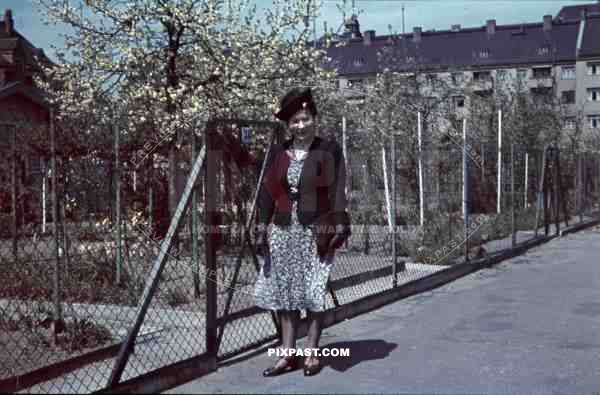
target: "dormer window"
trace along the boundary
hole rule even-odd
[[[538,48],[537,53],[540,56],[546,56],[550,53],[550,49],[549,45],[545,45],[543,46]]]
[[[363,57],[359,57],[354,59],[353,64],[356,67],[360,67],[364,65],[365,63],[365,59]]]

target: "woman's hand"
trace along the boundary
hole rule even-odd
[[[266,228],[258,231],[256,238],[255,245],[257,255],[264,256],[268,255],[269,251],[268,246],[268,239],[267,230]]]
[[[322,258],[321,261],[326,263],[328,264],[332,264],[335,254],[335,250],[334,250],[330,248],[325,254]]]

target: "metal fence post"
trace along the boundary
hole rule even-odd
[[[467,145],[466,122],[466,118],[463,118],[463,123],[462,138],[463,142],[462,159],[462,210],[464,221],[464,250],[465,262],[469,262],[469,216],[468,193],[468,166],[467,159],[468,161]]]
[[[154,167],[153,154],[149,154],[147,159],[146,170],[146,182],[148,187],[147,196],[148,202],[147,206],[148,220],[148,229],[150,233],[154,236],[154,223],[153,219],[154,215],[153,211],[154,209],[154,195],[153,191],[154,177]]]
[[[538,186],[536,204],[536,217],[535,221],[534,238],[538,236],[539,221],[542,208],[545,208],[545,195],[544,191],[545,185],[545,171],[546,153],[546,149],[543,149],[542,154],[541,162],[541,166],[537,167],[541,168],[540,175],[538,182]]]
[[[17,206],[17,196],[18,192],[17,187],[17,146],[16,139],[17,129],[15,125],[11,129],[11,195],[11,224],[12,246],[13,259],[16,262],[18,258],[18,229]]]
[[[392,230],[391,234],[392,238],[392,265],[393,283],[393,287],[397,287],[397,251],[396,213],[396,156],[395,152],[396,148],[395,146],[396,134],[393,130],[391,138],[390,158],[391,166],[391,206],[390,204]]]
[[[206,351],[208,355],[216,359],[218,351],[217,316],[217,290],[216,283],[217,279],[216,264],[216,249],[212,239],[213,235],[213,230],[216,208],[216,191],[217,185],[216,180],[217,160],[213,138],[212,124],[206,128],[204,140],[206,149],[205,183],[204,198],[204,228],[210,230],[204,232],[205,267],[206,273],[205,277],[206,285],[206,310],[205,314],[206,326]]]
[[[582,183],[583,185],[582,163],[581,156],[578,152],[576,162],[577,160],[577,193],[576,191],[577,199],[577,209],[579,216],[580,222],[583,222],[583,190]]]
[[[363,198],[366,205],[365,215],[364,222],[365,229],[364,234],[364,239],[363,254],[368,255],[370,251],[370,232],[369,225],[371,218],[370,218],[372,213],[371,208],[372,200],[368,198],[369,194],[367,165],[363,164],[362,166],[363,172]]]
[[[516,229],[515,206],[516,202],[515,195],[515,175],[514,152],[514,142],[511,142],[510,149],[510,158],[511,166],[510,164],[511,180],[511,200],[510,198],[511,204],[511,246],[513,249],[516,245],[516,239],[517,233]]]
[[[423,227],[424,225],[424,212],[425,208],[424,199],[423,171],[423,152],[422,145],[423,147],[422,136],[422,123],[421,112],[417,112],[417,117],[418,147],[418,172],[419,194],[419,200],[420,226]]]
[[[498,142],[497,153],[498,157],[497,164],[497,213],[500,214],[502,205],[501,203],[502,193],[502,111],[498,109]]]
[[[528,152],[525,152],[525,160],[524,181],[524,209],[528,209],[528,182],[529,182],[528,178],[529,166],[529,157]]]
[[[346,130],[346,117],[342,115],[342,146],[344,159],[344,163],[347,174],[345,188],[345,192],[348,201],[351,206],[352,199],[352,169],[348,165],[347,135]],[[346,250],[349,246],[349,238],[347,238],[344,243]]]
[[[582,167],[581,165],[582,171],[582,217],[586,213],[588,202],[588,195],[589,191],[588,188],[587,165],[587,156],[586,152],[582,152]]]
[[[559,180],[558,187],[558,199],[559,207],[562,207],[565,222],[565,226],[569,227],[569,216],[565,196],[565,192],[563,188],[563,180],[561,164],[561,159],[560,150],[558,150],[557,153],[556,163]]]
[[[198,196],[198,188],[196,184],[192,190],[191,200],[192,198],[191,207],[191,227],[190,231],[191,243],[191,264],[193,275],[194,296],[197,298],[201,297],[200,290],[200,265],[199,254],[198,231],[198,204],[197,200]],[[191,157],[191,165],[193,166],[194,161],[197,154],[197,138],[195,132],[192,132]]]
[[[57,328],[62,321],[61,288],[61,277],[60,240],[58,232],[59,228],[58,223],[58,215],[57,184],[56,142],[54,118],[54,112],[50,109],[50,140],[52,179],[52,188],[51,192],[52,208],[53,232],[55,263],[53,279],[53,302],[54,306],[53,329],[54,340],[56,338]]]
[[[545,236],[548,236],[549,232],[549,227],[551,220],[549,211],[550,197],[549,195],[550,191],[550,186],[548,185],[551,180],[551,174],[548,174],[551,169],[549,164],[552,157],[551,152],[551,148],[547,148],[547,154],[545,162],[544,181],[544,191],[543,195],[544,199],[544,220]]]
[[[552,182],[553,186],[552,193],[552,207],[554,216],[555,224],[555,234],[558,235],[560,231],[560,214],[558,197],[559,195],[559,177],[557,163],[557,147],[552,146],[552,155],[551,157],[553,169],[552,176],[553,180]]]
[[[116,277],[115,279],[118,286],[121,282],[122,260],[122,245],[121,222],[121,205],[120,182],[120,177],[119,140],[120,131],[117,125],[115,125],[115,120],[113,119],[112,127],[113,129],[115,157],[114,158],[115,161],[113,174],[114,178],[115,205],[116,227],[116,247],[117,251],[116,254],[115,271]]]
[[[47,164],[45,158],[40,158],[41,171],[42,177],[42,185],[41,200],[42,198],[41,207],[41,211],[42,215],[41,222],[41,232],[44,236],[46,232],[46,228],[47,222],[46,224],[47,217],[46,212],[47,208],[46,206],[47,184]]]

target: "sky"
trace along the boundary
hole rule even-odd
[[[530,22],[541,22],[544,15],[549,14],[555,16],[562,6],[593,3],[597,0],[578,1],[570,0],[507,0],[501,1],[485,0],[355,0],[355,7],[359,12],[360,31],[375,30],[377,35],[388,34],[388,25],[392,25],[392,32],[402,33],[402,4],[405,9],[405,32],[410,33],[416,25],[422,27],[423,32],[430,29],[442,30],[449,29],[454,24],[459,24],[463,27],[475,27],[485,25],[487,19],[496,19],[497,24],[508,24]],[[63,41],[60,35],[66,31],[64,27],[47,25],[42,22],[43,16],[31,0],[0,0],[0,11],[4,14],[4,9],[11,8],[17,30],[36,46],[42,48],[51,59],[55,59],[51,45],[62,47]],[[323,34],[323,22],[327,21],[327,26],[335,31],[342,25],[342,15],[336,6],[343,6],[342,0],[321,0],[323,5],[316,23],[317,35]],[[269,4],[271,0],[256,0],[259,10]],[[351,0],[347,0],[346,8],[348,16],[352,8]]]

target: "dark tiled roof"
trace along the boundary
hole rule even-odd
[[[35,64],[34,58],[37,56],[41,57],[42,61],[47,64],[51,64],[51,62],[45,55],[41,49],[36,47],[26,38],[17,31],[15,29],[12,35],[8,35],[5,31],[5,25],[4,21],[0,21],[0,50],[15,50],[20,44],[24,50],[25,57],[27,64]]]
[[[579,55],[583,57],[600,56],[600,15],[595,17],[588,17],[585,22],[585,28],[583,38]]]
[[[361,39],[352,40],[344,47],[328,49],[328,56],[332,58],[330,67],[337,67],[340,74],[348,75],[379,72],[387,67],[397,71],[408,70],[414,67],[414,62],[424,69],[448,68],[493,67],[509,64],[524,64],[574,61],[579,23],[575,22],[554,23],[550,31],[543,31],[543,23],[535,23],[519,25],[498,25],[493,36],[488,35],[485,27],[462,29],[456,32],[452,31],[422,32],[420,43],[413,42],[413,34],[404,34],[395,44],[387,45],[390,36],[375,37],[369,46],[365,46]],[[378,62],[377,51],[388,53]],[[480,57],[482,51],[487,51],[487,57]],[[547,52],[538,52],[545,47]]]
[[[600,14],[600,3],[591,3],[589,4],[578,5],[572,6],[566,6],[561,9],[557,15],[556,19],[565,21],[574,20],[579,20],[581,16],[581,12],[585,9],[589,17],[595,14]]]

